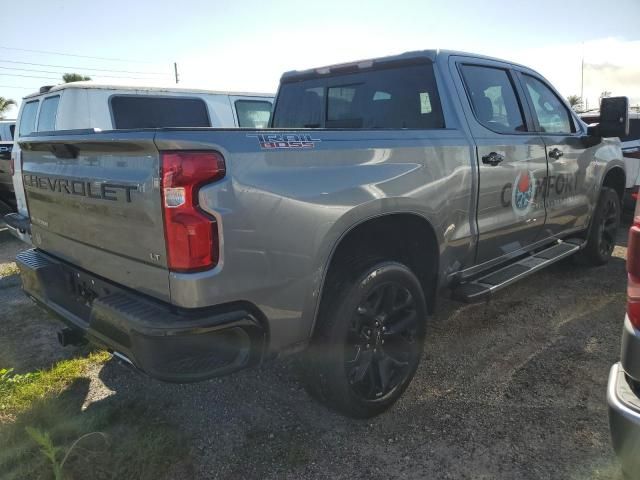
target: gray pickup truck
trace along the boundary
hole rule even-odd
[[[600,125],[586,126],[542,76],[524,66],[485,57],[445,51],[420,51],[396,56],[283,74],[269,130],[201,128],[172,128],[117,131],[76,131],[38,132],[21,139],[23,174],[35,248],[17,255],[25,293],[68,323],[59,336],[63,344],[90,339],[154,377],[166,381],[196,381],[238,370],[280,353],[304,350],[303,377],[310,393],[338,412],[355,417],[372,417],[391,406],[411,382],[422,353],[428,314],[434,310],[438,292],[449,292],[462,301],[483,301],[501,288],[578,251],[594,265],[606,263],[613,249],[626,177],[618,138],[628,127],[628,103],[624,97],[603,100]]]

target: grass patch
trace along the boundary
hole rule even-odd
[[[34,401],[44,398],[48,395],[59,394],[77,378],[84,374],[87,368],[92,365],[106,362],[110,356],[106,351],[92,353],[86,357],[76,358],[59,362],[50,369],[19,375],[12,375],[11,370],[6,369],[0,370],[0,423],[10,420],[20,413],[30,408]]]
[[[52,460],[43,454],[42,442],[34,441],[33,430],[43,433],[50,445],[49,452],[58,452],[58,462],[71,450],[62,468],[61,477],[67,480],[82,479],[110,479],[133,478],[145,480],[155,480],[171,476],[170,469],[176,462],[188,468],[188,443],[179,429],[167,421],[165,412],[170,411],[170,404],[155,401],[153,406],[136,399],[127,400],[116,394],[90,404],[86,409],[82,408],[89,391],[90,379],[85,375],[89,366],[106,361],[107,353],[99,352],[86,357],[59,362],[48,370],[17,376],[5,373],[4,380],[0,380],[0,399],[4,418],[0,427],[0,476],[5,480],[33,478],[54,479]],[[87,435],[93,432],[100,432],[100,435]],[[71,448],[77,440],[86,437]]]
[[[19,269],[15,263],[13,262],[9,262],[11,263],[0,263],[0,278],[19,274]]]

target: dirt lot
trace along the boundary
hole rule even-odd
[[[146,444],[166,434],[179,438],[163,455],[171,461],[159,470],[148,467],[156,478],[360,478],[591,479],[618,478],[618,469],[610,447],[605,395],[608,370],[617,359],[624,311],[625,279],[624,229],[610,265],[591,269],[567,260],[506,290],[486,304],[467,306],[442,301],[438,315],[432,319],[423,362],[408,392],[390,412],[370,421],[354,421],[337,416],[311,400],[296,381],[294,359],[284,359],[229,377],[191,385],[160,384],[129,370],[112,360],[94,369],[69,388],[71,417],[110,410],[109,425],[118,424],[116,443],[129,441],[129,457],[121,462],[140,462]],[[10,262],[22,245],[0,230],[0,271],[8,272],[0,280],[0,367],[12,367],[20,373],[50,367],[55,361],[83,354],[78,349],[58,347],[55,340],[56,322],[22,295]],[[89,463],[84,478],[112,478],[108,475],[93,475]]]

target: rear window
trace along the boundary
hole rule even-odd
[[[27,103],[26,103],[22,111],[19,126],[19,135],[22,136],[30,134],[36,130],[35,126],[36,117],[39,101],[32,101]]]
[[[264,128],[268,127],[272,106],[270,102],[264,101],[242,100],[237,100],[235,104],[238,120],[239,127],[244,128]]]
[[[123,95],[111,97],[111,108],[115,129],[157,128],[174,127],[207,127],[211,126],[205,102],[201,99],[195,98],[142,96]]]
[[[435,81],[432,65],[414,65],[331,77],[291,83],[282,84],[274,113],[273,128],[308,128],[403,129],[423,129],[444,128],[444,123],[440,101]]]
[[[43,102],[40,110],[40,114],[38,118],[38,131],[51,131],[55,130],[55,124],[57,112],[58,104],[61,96],[52,96],[46,98]]]

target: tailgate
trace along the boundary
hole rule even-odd
[[[21,142],[23,167],[22,175],[32,227],[33,242],[34,246],[90,272],[112,281],[164,300],[170,300],[169,292],[165,240],[159,183],[159,155],[153,140],[154,132],[133,132],[72,134],[28,138]]]

